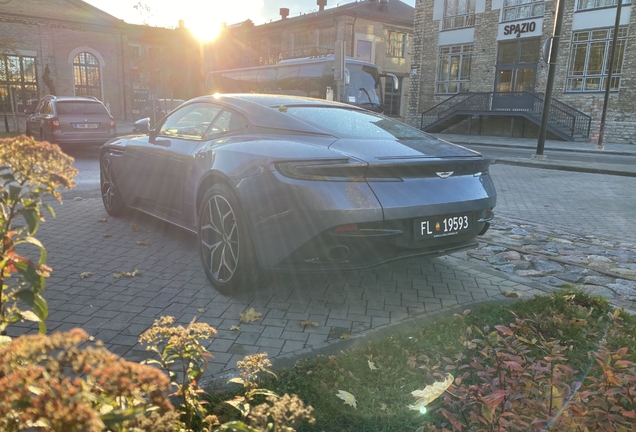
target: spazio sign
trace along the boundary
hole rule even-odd
[[[520,34],[534,32],[537,26],[536,21],[531,21],[523,23],[505,25],[503,34],[505,35],[516,34]]]
[[[542,34],[543,24],[543,17],[530,20],[510,23],[499,23],[498,40],[503,40],[521,37],[539,36]]]

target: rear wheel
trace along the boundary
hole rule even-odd
[[[124,213],[126,207],[117,185],[114,174],[114,170],[111,161],[106,156],[102,156],[100,163],[100,177],[101,193],[104,206],[108,214],[112,216],[119,216]]]
[[[237,199],[228,186],[221,184],[216,184],[205,194],[200,207],[198,233],[199,251],[202,263],[207,276],[214,288],[223,293],[228,294],[247,291],[253,289],[257,282],[259,273],[247,220],[243,214]]]

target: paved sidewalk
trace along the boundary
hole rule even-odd
[[[596,143],[584,142],[570,142],[551,140],[546,140],[545,147],[546,151],[563,151],[596,154],[608,154],[625,156],[625,162],[620,164],[612,163],[601,163],[597,162],[550,160],[549,155],[546,161],[535,160],[530,158],[510,157],[494,157],[494,163],[500,164],[558,170],[636,177],[636,144],[624,144],[606,143],[603,150],[596,149]],[[505,148],[536,149],[537,143],[537,138],[515,138],[472,135],[446,134],[432,134],[440,138],[457,144],[468,145],[475,145]]]
[[[531,295],[542,292],[530,281],[526,284],[518,278],[449,257],[427,260],[422,258],[398,262],[370,270],[341,273],[275,274],[265,279],[256,291],[230,298],[214,291],[206,279],[197,253],[195,236],[140,213],[118,218],[107,217],[99,198],[85,198],[79,201],[67,198],[62,206],[54,206],[58,215],[41,226],[38,237],[48,249],[48,263],[53,269],[45,294],[50,310],[47,326],[52,331],[82,327],[90,334],[103,341],[108,349],[129,359],[140,360],[149,356],[137,342],[138,336],[160,316],[172,315],[178,324],[188,324],[194,316],[220,330],[208,349],[215,355],[208,373],[214,374],[233,369],[237,361],[247,354],[266,352],[272,357],[306,354],[339,341],[343,334],[357,335],[460,305],[465,308],[477,302],[506,300],[501,292],[513,290]],[[239,313],[253,308],[263,316],[258,322],[247,324],[239,323]],[[29,323],[19,323],[9,328],[10,336],[37,329]],[[114,279],[113,272],[141,270],[139,277]],[[303,329],[299,322],[309,319],[318,322],[319,327]],[[79,278],[82,272],[94,273],[89,278]],[[231,326],[240,326],[240,331],[230,331]],[[140,241],[147,241],[147,246],[136,244]],[[141,229],[134,232],[133,223]]]

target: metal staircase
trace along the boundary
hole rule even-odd
[[[464,92],[455,95],[421,114],[421,129],[430,132],[441,132],[473,115],[504,116],[517,116],[525,118],[540,126],[542,114],[544,97],[542,93],[517,92],[505,93],[490,92],[478,93]],[[570,106],[552,98],[548,123],[548,131],[566,141],[572,141],[578,138],[588,138],[590,133],[591,121],[590,116]]]

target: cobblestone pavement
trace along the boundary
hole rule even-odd
[[[48,220],[40,229],[38,236],[48,249],[48,263],[54,270],[48,281],[45,296],[49,304],[50,313],[47,323],[49,330],[66,330],[79,326],[101,341],[112,351],[129,359],[140,360],[148,354],[137,343],[138,336],[160,316],[172,315],[178,323],[186,324],[196,316],[219,330],[210,347],[215,356],[209,372],[213,374],[232,368],[246,354],[266,352],[273,358],[286,354],[304,353],[338,340],[342,334],[357,334],[432,312],[485,300],[503,299],[502,291],[517,290],[530,295],[541,291],[512,280],[502,273],[489,273],[472,264],[449,258],[402,261],[367,271],[340,273],[270,274],[255,292],[229,298],[213,290],[206,279],[197,253],[194,235],[136,212],[121,218],[108,218],[99,198],[89,198],[77,201],[67,197],[63,206],[56,206],[57,218]],[[253,307],[264,315],[257,323],[239,324],[239,313]],[[136,268],[142,272],[138,277],[114,279],[113,272],[130,271]],[[9,328],[9,335],[35,329],[25,322]],[[317,322],[319,327],[302,329],[299,322],[308,319]],[[91,272],[92,276],[82,279],[80,273]],[[238,325],[241,331],[230,331],[230,327]],[[136,245],[143,240],[147,245]]]
[[[560,229],[567,232],[616,239],[624,239],[636,244],[636,231],[634,223],[636,212],[636,178],[540,169],[503,165],[492,165],[490,171],[496,184],[498,195],[498,203],[496,209],[498,215],[529,221]]]
[[[45,293],[50,309],[48,330],[67,330],[80,325],[114,352],[135,361],[148,354],[137,343],[138,336],[160,316],[173,315],[178,323],[187,324],[195,316],[220,330],[208,349],[216,355],[209,372],[215,374],[232,368],[244,355],[264,351],[274,358],[309,353],[339,340],[342,334],[362,334],[419,316],[476,302],[503,299],[503,291],[514,291],[527,296],[552,290],[566,283],[594,286],[594,292],[614,299],[631,291],[629,270],[633,270],[633,247],[626,243],[604,242],[603,238],[623,239],[633,243],[636,237],[628,224],[630,215],[636,214],[636,202],[627,198],[636,186],[636,179],[496,165],[491,168],[499,193],[498,215],[536,223],[522,224],[500,220],[487,238],[505,247],[484,243],[481,250],[435,259],[411,259],[360,272],[299,274],[269,274],[255,292],[233,297],[223,296],[212,289],[204,275],[196,250],[195,236],[135,211],[122,218],[108,218],[100,201],[90,190],[66,193],[64,206],[56,206],[58,217],[43,224],[38,235],[49,251],[49,263],[54,269]],[[611,268],[586,269],[563,266],[563,272],[549,260],[568,254],[601,263],[608,259],[613,263]],[[259,322],[240,325],[241,331],[230,331],[231,326],[239,325],[239,313],[252,307],[263,314]],[[525,246],[537,246],[545,259],[533,260],[510,253]],[[113,272],[141,270],[138,277],[115,279]],[[8,329],[11,335],[35,329],[27,324],[18,324]],[[318,322],[319,327],[302,329],[299,322],[308,319]],[[596,271],[623,269],[622,279]],[[89,278],[79,278],[82,272],[94,273]],[[582,233],[583,237],[567,236],[572,232]],[[542,271],[538,274],[522,273],[529,270]],[[85,198],[79,201],[72,200],[77,194]],[[591,233],[601,239],[584,238]]]

